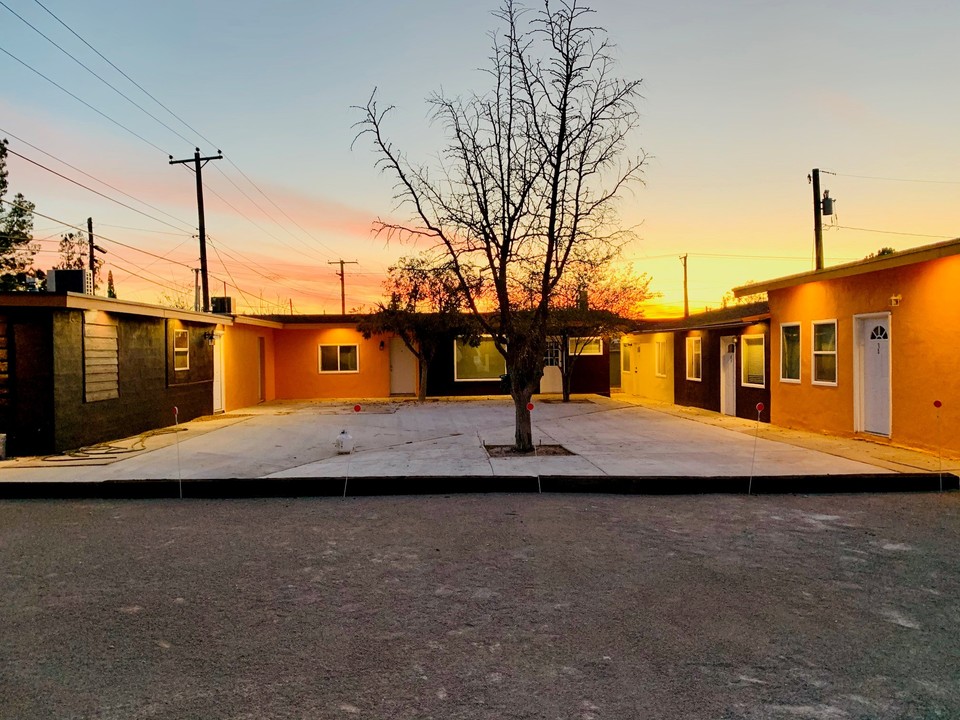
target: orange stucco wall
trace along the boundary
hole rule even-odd
[[[674,363],[673,333],[654,333],[652,334],[633,334],[624,336],[621,340],[621,366],[625,355],[629,352],[630,370],[623,369],[621,376],[621,389],[625,393],[673,404],[675,399],[673,362]],[[666,376],[662,377],[656,375],[656,357],[655,344],[658,340],[663,342],[665,351]]]
[[[897,443],[935,451],[941,441],[945,452],[960,455],[960,255],[851,277],[811,283],[769,292],[771,316],[771,395],[772,423],[841,435],[853,435],[856,428],[854,345],[854,315],[890,312],[891,439]],[[812,321],[837,319],[837,341],[838,381],[836,387],[811,384]],[[801,383],[793,384],[780,381],[780,323],[801,322]],[[903,296],[899,306],[891,308],[889,298],[894,295]],[[942,401],[938,424],[934,400]]]
[[[389,397],[390,392],[390,366],[389,337],[377,335],[365,340],[354,325],[338,326],[305,326],[284,328],[275,332],[276,372],[276,397],[282,399]],[[319,346],[324,344],[357,345],[359,353],[359,372],[347,373],[319,373]],[[379,349],[382,341],[385,349]]]
[[[263,375],[265,395],[264,400],[274,400],[277,396],[275,386],[275,328],[254,325],[235,324],[223,327],[223,335],[219,342],[223,342],[224,378],[224,403],[226,411],[254,405],[260,402],[260,360],[259,339],[264,338],[265,361]]]

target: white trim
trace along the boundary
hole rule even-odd
[[[667,366],[666,340],[658,340],[654,339],[655,359],[655,363],[654,372],[655,376],[664,378],[668,377]],[[662,362],[664,372],[660,373],[661,360]]]
[[[801,384],[802,380],[802,322],[788,322],[786,323],[780,323],[779,352],[779,379],[781,383],[796,384]],[[784,378],[783,373],[784,345],[783,330],[786,327],[798,327],[798,346],[797,353],[798,369],[798,378]]]
[[[360,372],[359,349],[359,345],[352,343],[322,343],[318,345],[318,373],[326,375],[333,374],[357,374]],[[357,370],[345,370],[339,369],[341,364],[341,353],[340,348],[351,347],[356,348]],[[322,347],[334,347],[338,348],[337,362],[338,370],[324,370],[322,367]]]
[[[839,325],[837,319],[827,319],[811,321],[811,384],[817,386],[834,387],[838,386],[839,376],[839,348],[840,344],[839,335]],[[835,381],[816,380],[816,360],[817,354],[826,355],[833,354],[835,361]],[[816,337],[816,326],[833,324],[834,328],[834,335],[835,349],[832,351],[816,351],[815,347]]]
[[[703,371],[702,348],[702,338],[699,336],[687,336],[685,339],[685,369],[686,379],[689,381],[702,382]],[[700,377],[695,377],[690,375],[691,344],[694,344],[690,341],[696,341],[697,352],[693,355],[699,357],[699,367]]]
[[[873,313],[855,314],[853,318],[853,331],[854,335],[853,354],[853,367],[854,387],[853,398],[854,432],[866,432],[863,411],[863,326],[867,320],[884,319],[888,336],[888,342],[892,342],[892,314],[888,312]],[[888,435],[876,434],[880,437],[893,437],[893,392],[892,383],[894,358],[891,343],[890,347],[888,380],[888,411],[889,431]]]
[[[765,334],[745,334],[740,336],[741,340],[741,361],[740,384],[743,387],[759,388],[762,389],[766,388],[766,375]],[[763,382],[759,384],[747,382],[745,378],[747,369],[747,339],[753,340],[758,338],[761,340],[761,365],[763,376]]]
[[[190,335],[189,330],[181,329],[173,329],[173,344],[174,372],[184,372],[190,370]],[[181,334],[186,336],[187,342],[186,348],[182,349],[177,349],[177,337]],[[184,367],[178,367],[177,361],[178,356],[185,357],[186,363]]]

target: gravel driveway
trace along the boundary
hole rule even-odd
[[[851,719],[960,717],[960,493],[937,495],[623,497],[584,495],[419,497],[216,501],[0,502],[0,718],[298,718],[468,718],[619,719],[648,718]]]

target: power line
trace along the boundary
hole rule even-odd
[[[853,174],[841,173],[822,170],[823,173],[841,177],[887,181],[929,184],[939,184],[960,185],[960,180],[944,180],[916,179],[876,176]]]
[[[0,133],[14,138],[21,143],[30,147],[48,157],[115,191],[139,203],[173,219],[190,228],[193,229],[189,222],[183,221],[179,218],[108,183],[65,161],[53,154],[33,144],[0,127]],[[164,232],[153,230],[146,230],[146,232]],[[136,228],[123,228],[126,229],[138,229]]]
[[[833,225],[832,228],[884,234],[919,237],[938,239],[953,239],[957,236],[945,235],[940,235],[926,234],[892,231],[884,230],[853,227],[847,226]]]
[[[157,122],[189,144],[192,144],[191,141],[176,130],[147,110],[81,61],[8,6],[3,0],[0,0],[0,4],[24,23],[66,55],[111,89]]]
[[[62,20],[39,0],[34,0],[39,6],[85,45],[152,100],[191,131],[211,145],[216,145],[193,127],[93,46]],[[314,237],[287,213],[254,182],[229,156],[228,161],[258,192],[303,233],[320,246],[326,248],[332,256],[336,253],[326,244]],[[155,116],[105,80],[44,35],[44,37],[125,98],[162,125],[185,141],[191,141]],[[270,216],[221,170],[217,168],[231,183],[268,217]],[[310,246],[287,229],[289,235],[309,248]],[[271,216],[271,222],[277,222]],[[7,5],[0,0],[0,4]]]
[[[36,4],[38,5],[59,23],[130,82],[161,107],[180,122],[192,132],[197,135],[211,146],[215,144],[194,128],[153,95],[126,73],[106,57],[75,31],[48,8],[39,0],[35,0]],[[189,143],[194,145],[197,143]]]
[[[337,254],[330,246],[315,238],[295,220],[291,217],[260,188],[251,178],[228,157],[226,157],[227,161],[265,198],[308,237],[322,247],[326,248],[332,254]]]
[[[76,100],[95,112],[140,140],[166,155],[170,155],[165,150],[98,109],[44,74],[34,68],[5,49],[0,46],[0,51],[47,81]]]
[[[288,229],[281,225],[252,198],[224,172],[219,167],[215,166],[215,169],[249,201],[266,217],[272,222],[285,230],[291,237],[299,242],[312,252],[314,249]],[[328,258],[321,256],[324,261]],[[231,163],[236,169],[236,164]],[[227,158],[229,163],[231,161]],[[239,172],[243,175],[242,171]]]
[[[181,230],[170,223],[153,216],[123,202],[109,196],[52,169],[13,150],[8,148],[8,152],[38,167],[101,197],[144,216],[150,219],[178,230]]]

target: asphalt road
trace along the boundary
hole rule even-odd
[[[298,718],[551,718],[819,719],[960,718],[960,494],[935,495],[625,497],[574,495],[207,501],[0,502],[0,718]]]

